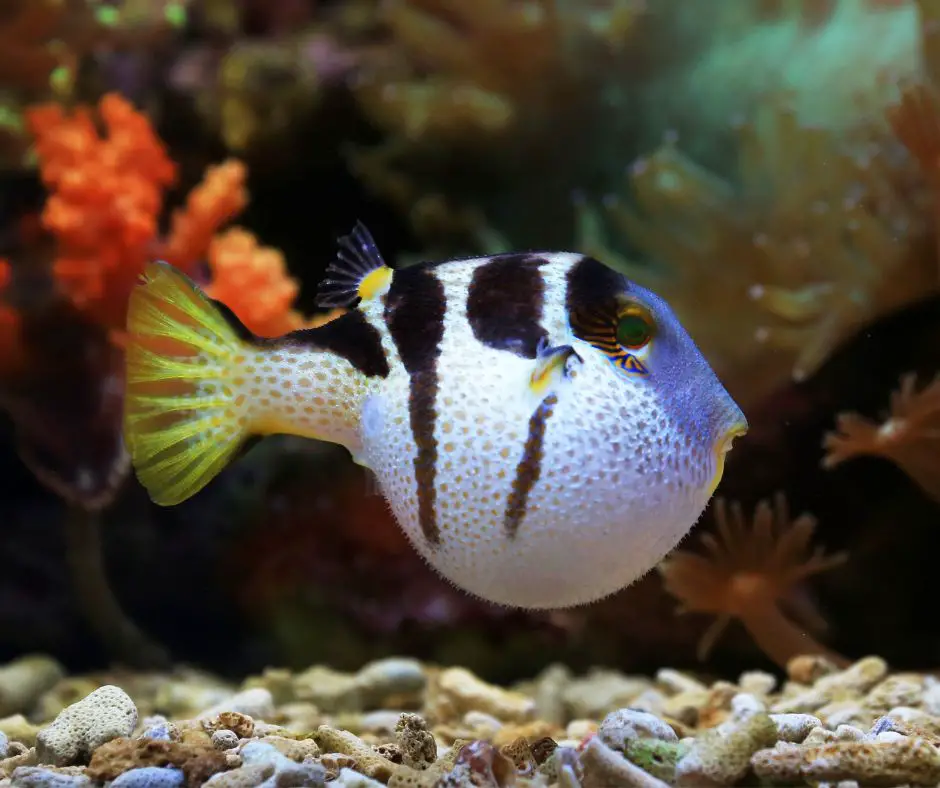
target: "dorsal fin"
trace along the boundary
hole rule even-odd
[[[367,301],[380,296],[386,292],[390,283],[393,269],[386,264],[371,234],[361,221],[357,221],[351,233],[338,239],[339,250],[336,259],[327,267],[316,298],[316,305],[321,308],[345,308],[353,306],[359,299]]]

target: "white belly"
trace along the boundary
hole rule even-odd
[[[525,381],[533,363],[501,352],[487,363],[441,368],[438,415],[433,429],[437,450],[434,483],[434,520],[440,538],[434,543],[421,528],[414,462],[416,448],[409,416],[409,381],[406,374],[392,374],[380,395],[365,405],[362,424],[364,457],[376,475],[401,527],[420,553],[444,577],[471,594],[499,604],[529,608],[559,608],[590,602],[622,589],[650,570],[689,531],[708,501],[708,459],[704,447],[688,447],[659,417],[654,399],[638,400],[636,390],[592,392],[578,377],[562,390],[553,412],[546,421],[539,476],[531,486],[522,517],[510,527],[506,508],[519,486],[518,470],[530,433],[530,419],[538,403],[527,396]],[[635,429],[637,409],[649,411],[646,430]]]

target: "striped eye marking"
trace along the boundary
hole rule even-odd
[[[587,342],[605,354],[614,366],[628,374],[647,375],[651,372],[644,362],[647,356],[656,331],[655,323],[651,314],[640,304],[633,302],[622,304],[611,302],[599,309],[573,314],[571,320],[572,329],[578,338]]]

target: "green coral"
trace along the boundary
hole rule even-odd
[[[666,782],[674,782],[676,765],[689,751],[689,745],[679,742],[672,742],[651,738],[638,738],[625,741],[624,756],[633,763],[658,778]]]

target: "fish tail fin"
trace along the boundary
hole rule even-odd
[[[239,371],[255,348],[256,339],[225,306],[209,298],[188,277],[165,262],[153,262],[145,268],[142,284],[134,288],[129,301],[126,355],[126,391],[124,411],[124,436],[136,474],[154,502],[165,507],[185,501],[206,486],[234,457],[252,433],[250,404],[240,390]]]

